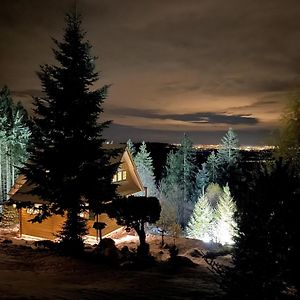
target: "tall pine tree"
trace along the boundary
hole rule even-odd
[[[229,129],[225,135],[221,140],[221,143],[220,148],[218,151],[218,158],[220,162],[220,164],[225,165],[232,166],[238,163],[240,159],[240,157],[239,142],[236,134],[231,127]]]
[[[151,197],[153,197],[157,196],[157,189],[155,181],[154,171],[152,159],[150,153],[147,149],[146,143],[143,141],[139,149],[134,158],[135,163],[139,174],[140,175],[143,186],[147,188],[147,195]],[[142,192],[139,192],[135,194],[140,196],[144,193]]]
[[[197,171],[198,171],[195,162],[195,151],[193,147],[193,144],[189,137],[185,134],[184,135],[181,141],[181,145],[178,152],[179,159],[181,160],[182,166],[181,171],[182,169],[181,182],[182,180],[183,190],[184,202],[192,201],[193,202],[197,199],[195,193],[195,179]]]
[[[110,122],[99,122],[99,118],[103,110],[102,105],[107,93],[107,85],[95,90],[94,85],[98,79],[98,74],[95,70],[95,57],[90,55],[91,46],[85,38],[85,33],[81,28],[81,17],[75,13],[66,14],[66,27],[62,42],[55,40],[56,49],[53,50],[57,65],[43,65],[38,75],[41,81],[44,97],[34,99],[35,112],[32,123],[33,135],[30,150],[30,161],[23,170],[27,178],[35,187],[32,192],[48,202],[48,206],[43,206],[41,211],[34,220],[40,221],[47,216],[54,214],[65,214],[67,218],[61,233],[62,243],[66,250],[79,251],[83,248],[83,236],[86,232],[86,221],[79,215],[88,208],[96,213],[100,213],[104,202],[113,199],[116,195],[116,185],[112,184],[112,178],[118,166],[109,163],[110,157],[116,154],[103,148],[104,139],[102,135],[104,129],[108,126]]]
[[[215,235],[218,242],[222,244],[234,244],[234,239],[236,227],[236,223],[234,219],[234,215],[236,211],[236,205],[230,193],[229,186],[227,185],[222,189],[222,193],[219,198],[216,211],[216,231]]]
[[[201,170],[200,168],[196,176],[196,180],[197,194],[199,195],[203,195],[205,192],[205,190],[209,183],[210,177],[210,173],[207,168],[207,164],[205,163],[203,163],[202,166]]]
[[[220,175],[220,169],[219,171],[220,165],[219,160],[217,155],[216,154],[214,150],[208,157],[207,159],[206,166],[209,176],[209,182],[216,183],[218,182]]]
[[[136,150],[134,145],[132,141],[131,140],[130,138],[127,142],[127,148],[132,157],[133,157],[133,159],[136,154]]]
[[[185,133],[184,135],[177,153],[172,151],[168,154],[165,168],[165,172],[161,185],[164,196],[167,199],[175,205],[177,209],[178,219],[181,226],[185,228],[192,212],[194,204],[197,198],[196,175],[198,171],[195,162],[195,151],[192,142]]]
[[[11,93],[7,87],[3,87],[0,91],[0,183],[1,181],[0,190],[0,205],[8,199],[8,193],[16,178],[19,172],[19,168],[28,159],[27,149],[30,133],[27,122],[28,117],[26,112],[20,103],[15,104],[12,99]]]
[[[202,240],[208,242],[212,240],[213,233],[214,215],[214,211],[211,206],[206,195],[204,193],[199,199],[195,206],[194,210],[192,214],[186,230],[188,236],[193,238]]]
[[[235,177],[240,176],[240,171],[241,173],[240,166],[241,156],[239,148],[239,143],[238,138],[235,132],[230,127],[228,131],[225,135],[221,140],[220,148],[217,153],[217,157],[219,164],[219,174],[218,183],[225,186],[229,182],[233,182]]]

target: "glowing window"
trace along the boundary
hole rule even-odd
[[[112,181],[114,182],[125,181],[127,178],[127,172],[124,170],[120,170],[116,173],[118,174],[115,174]]]
[[[118,171],[117,176],[117,181],[122,181],[122,171]]]
[[[39,212],[40,214],[40,210],[41,204],[34,204],[34,207],[28,208],[26,210],[27,214],[34,215],[38,214]]]
[[[117,180],[117,176],[116,173],[113,177],[113,180],[111,181],[116,182]]]

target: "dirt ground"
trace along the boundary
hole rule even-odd
[[[0,230],[0,299],[86,299],[90,300],[97,299],[105,300],[112,299],[136,299],[143,300],[154,299],[158,300],[167,299],[219,299],[221,292],[206,264],[201,257],[195,257],[195,249],[209,250],[208,246],[199,241],[180,238],[176,243],[180,250],[179,255],[183,257],[180,264],[173,265],[168,262],[169,255],[167,249],[161,249],[159,236],[148,236],[147,240],[150,244],[150,251],[157,261],[154,265],[142,268],[127,266],[118,266],[95,260],[94,256],[89,255],[93,249],[92,245],[87,247],[87,255],[80,259],[61,256],[51,250],[35,247],[33,241],[28,241],[17,238],[14,232]],[[116,245],[120,248],[126,244],[131,250],[137,247],[136,237],[132,237],[132,241],[129,239]],[[173,242],[167,238],[168,243]],[[223,261],[230,259],[225,257]]]

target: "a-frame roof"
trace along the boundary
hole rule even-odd
[[[117,191],[121,196],[125,196],[130,195],[137,192],[144,191],[144,188],[138,173],[133,159],[126,146],[122,145],[104,144],[102,148],[109,149],[120,149],[120,153],[109,161],[112,163],[120,163],[120,168],[126,169],[127,173],[127,180],[123,182],[118,182],[118,186]],[[15,184],[11,189],[9,193],[10,198],[10,202],[14,203],[21,202],[25,202],[42,204],[46,202],[38,196],[31,194],[34,185],[29,183],[26,179],[24,175],[20,175],[16,180]]]

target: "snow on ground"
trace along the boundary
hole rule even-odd
[[[147,268],[135,268],[115,266],[93,259],[89,256],[79,259],[61,256],[56,253],[46,249],[41,249],[34,247],[34,241],[17,238],[17,231],[0,230],[0,299],[102,299],[106,300],[113,299],[138,299],[142,300],[155,299],[218,299],[220,292],[211,274],[202,258],[192,255],[195,249],[211,250],[211,246],[200,241],[181,238],[177,239],[176,244],[180,250],[178,254],[187,258],[186,263],[175,266],[165,262],[169,259],[168,249],[160,249],[160,236],[146,236],[150,246],[150,251],[159,263]],[[138,238],[132,234],[128,236],[119,232],[119,236],[115,236],[117,246],[121,249],[125,244],[130,249],[136,249]],[[167,243],[172,244],[173,239],[166,237]],[[92,251],[94,247],[88,246],[86,251]]]

